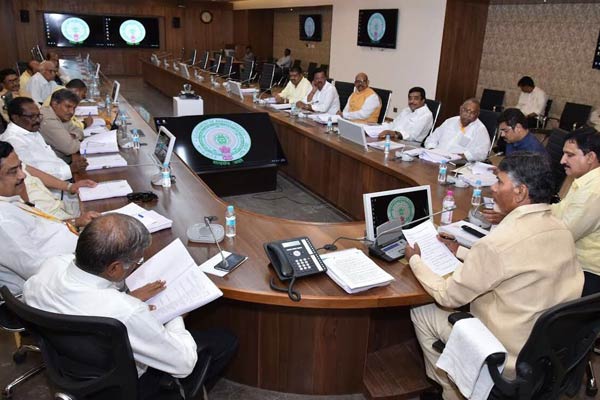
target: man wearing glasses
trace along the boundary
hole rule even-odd
[[[490,138],[487,130],[483,123],[478,119],[480,109],[480,105],[478,100],[474,98],[469,98],[460,106],[460,115],[446,120],[443,124],[433,131],[431,135],[427,138],[424,145],[429,149],[439,149],[445,152],[457,154],[468,161],[482,161],[486,159],[490,146]]]
[[[377,123],[381,107],[381,100],[374,90],[369,87],[369,80],[367,74],[360,72],[362,73],[357,74],[354,82],[355,90],[348,99],[343,111],[339,113],[343,118],[358,123]]]
[[[56,65],[51,61],[45,61],[40,64],[39,71],[34,75],[31,78],[27,84],[27,91],[31,96],[38,104],[42,104],[47,97],[51,95],[54,89],[57,85],[55,78],[58,72]]]

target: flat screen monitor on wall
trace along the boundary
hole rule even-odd
[[[359,10],[357,46],[361,46],[396,49],[398,17],[398,9],[372,9],[370,10]]]
[[[322,41],[322,18],[320,14],[316,14],[312,15],[299,15],[299,24],[300,40],[307,41]]]
[[[158,18],[125,16],[108,16],[73,14],[44,13],[44,27],[47,47],[93,47],[116,48],[160,48],[160,35]]]

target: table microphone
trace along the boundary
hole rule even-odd
[[[257,97],[259,100],[260,101],[262,95],[266,93],[267,92],[269,92],[272,88],[276,86],[276,84],[273,84],[268,88],[259,93],[258,97]]]
[[[227,259],[226,259],[220,246],[218,241],[217,240],[211,227],[211,223],[213,220],[217,220],[217,216],[205,216],[204,219],[205,224],[214,240],[216,244],[222,259],[220,265],[223,269],[227,269],[228,265]]]

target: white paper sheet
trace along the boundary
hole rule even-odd
[[[327,268],[327,274],[331,278],[348,293],[355,293],[367,290],[374,287],[384,286],[395,280],[392,276],[383,270],[359,249],[354,248],[320,255]]]
[[[134,203],[130,203],[125,206],[108,212],[118,213],[131,216],[137,219],[152,233],[156,232],[160,230],[170,228],[172,225],[173,221],[165,217],[153,210],[147,210]]]
[[[80,152],[82,155],[103,153],[114,153],[119,152],[118,144],[116,134],[117,136],[117,130],[113,130],[94,135],[84,139],[80,145]]]
[[[378,137],[380,133],[386,130],[386,126],[380,125],[376,125],[360,124],[362,125],[367,136],[371,137],[376,138]]]
[[[419,246],[422,260],[426,263],[433,272],[441,276],[448,274],[454,271],[460,262],[444,244],[437,239],[437,232],[432,222],[428,220],[410,229],[403,229],[403,234],[412,248],[416,242]]]
[[[133,192],[132,189],[126,180],[117,180],[113,181],[99,182],[95,188],[81,187],[79,190],[79,196],[81,201],[89,201],[109,198],[125,196],[128,194]]]
[[[86,117],[90,115],[95,116],[99,114],[98,111],[98,107],[96,106],[77,106],[75,110],[75,116],[82,116]]]
[[[231,271],[226,271],[215,269],[214,266],[218,265],[223,259],[220,253],[218,253],[211,258],[200,265],[200,268],[203,272],[211,274],[216,276],[223,277]],[[231,253],[223,250],[223,255],[226,259]]]
[[[119,154],[115,154],[97,155],[87,157],[88,166],[86,168],[87,171],[102,169],[106,169],[118,167],[123,167],[128,165],[126,160]]]
[[[384,150],[385,146],[385,140],[381,141],[373,142],[366,144],[370,147],[374,148],[378,150]],[[390,141],[390,150],[397,150],[405,147],[405,145],[397,142]]]

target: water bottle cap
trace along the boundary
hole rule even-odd
[[[453,195],[453,191],[452,190],[448,190],[447,193],[448,196],[452,196]]]
[[[481,180],[476,180],[476,184],[477,186],[481,186]]]
[[[448,162],[444,159],[444,160],[441,161],[441,164],[444,165]]]
[[[163,165],[164,168],[168,168],[169,164],[166,162],[164,162]]]
[[[232,205],[228,205],[227,207],[227,211],[229,212],[233,212],[234,210],[234,206]]]

